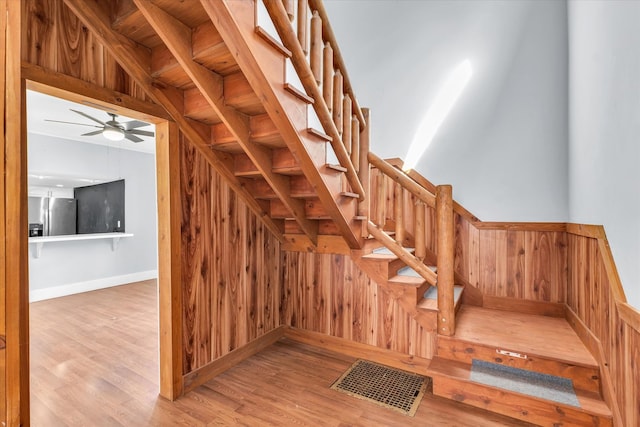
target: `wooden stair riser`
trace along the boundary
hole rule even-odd
[[[538,425],[551,427],[566,426],[612,426],[612,417],[605,417],[585,412],[580,408],[553,402],[472,382],[444,376],[432,375],[434,395],[446,398]]]
[[[222,88],[226,105],[230,106],[245,114],[253,116],[265,114],[264,107],[244,76],[240,71],[227,76],[222,79]],[[197,120],[203,120],[212,124],[216,116],[212,108],[197,88],[186,89],[184,101],[185,116]]]
[[[304,206],[306,218],[314,220],[329,220],[331,219],[318,199],[312,199],[310,200],[306,200]],[[288,219],[292,217],[291,213],[281,201],[277,199],[270,201],[270,217],[275,218]]]
[[[251,141],[271,148],[284,148],[285,144],[270,118],[265,114],[249,117],[249,125],[251,136]],[[223,123],[216,123],[211,126],[211,147],[218,150],[240,153],[242,149],[235,137]],[[185,110],[185,115],[191,118],[196,118],[191,115],[189,110]],[[207,102],[201,95],[202,102]]]
[[[521,369],[567,378],[573,380],[574,388],[600,394],[601,390],[599,367],[590,367],[578,366],[565,362],[542,357],[537,355],[526,354],[526,359],[497,353],[497,350],[504,350],[519,353],[518,351],[510,349],[497,349],[493,347],[459,340],[455,338],[439,336],[437,343],[437,357],[471,364],[473,359],[480,360]]]
[[[399,258],[391,258],[373,259],[365,257],[362,257],[361,262],[367,267],[367,271],[370,271],[373,278],[380,283],[385,283],[391,278],[397,275],[398,270],[399,270],[407,265]]]
[[[202,24],[192,30],[191,38],[193,59],[197,62],[224,76],[237,72],[239,68],[231,53],[211,21]],[[167,84],[182,88],[189,85],[191,81],[170,52],[164,44],[160,44],[152,49],[151,58],[151,72],[152,76]],[[143,16],[139,17],[144,20]]]

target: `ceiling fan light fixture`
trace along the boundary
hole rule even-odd
[[[124,139],[125,138],[125,134],[123,130],[119,128],[115,127],[105,127],[103,131],[102,130],[102,135],[107,139],[113,141],[120,141]]]

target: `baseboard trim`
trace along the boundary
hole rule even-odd
[[[42,289],[30,290],[29,295],[29,302],[35,302],[50,299],[86,292],[147,280],[158,278],[158,270],[150,270],[140,272],[102,278],[93,280],[62,285]]]
[[[605,354],[601,342],[570,307],[566,305],[565,313],[567,321],[574,330],[583,343],[591,353],[599,364],[603,398],[611,410],[614,420],[614,426],[623,426],[621,412],[616,397],[611,376],[608,368],[609,364],[605,357]]]
[[[565,317],[565,304],[540,301],[526,300],[517,298],[483,295],[483,307],[497,310],[512,311],[529,314],[563,318]]]
[[[284,337],[290,340],[320,348],[357,358],[365,359],[388,366],[423,375],[427,373],[431,360],[413,356],[377,347],[319,333],[291,327],[287,327],[284,332]]]
[[[183,394],[187,393],[248,358],[268,347],[283,337],[286,326],[280,326],[252,341],[242,347],[238,348],[208,364],[198,369],[183,376]]]

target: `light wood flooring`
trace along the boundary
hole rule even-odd
[[[284,339],[243,362],[175,402],[158,397],[157,301],[155,281],[148,281],[31,304],[31,413],[33,426],[157,426],[279,425],[345,426],[352,425],[375,426],[522,426],[526,424],[426,394],[414,418],[404,416],[392,411],[329,389],[330,385],[354,362],[353,358]]]

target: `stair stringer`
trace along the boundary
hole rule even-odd
[[[358,200],[331,193],[331,183],[323,171],[326,166],[326,160],[324,153],[326,142],[319,143],[316,136],[308,131],[307,114],[307,103],[286,89],[285,62],[284,54],[265,41],[256,31],[255,12],[255,2],[221,1],[203,4],[213,23],[227,45],[234,55],[240,68],[254,91],[263,102],[264,107],[304,174],[316,190],[318,197],[348,246],[353,249],[359,248],[363,242],[360,236],[361,222],[355,219]],[[315,248],[318,242],[312,242]]]

